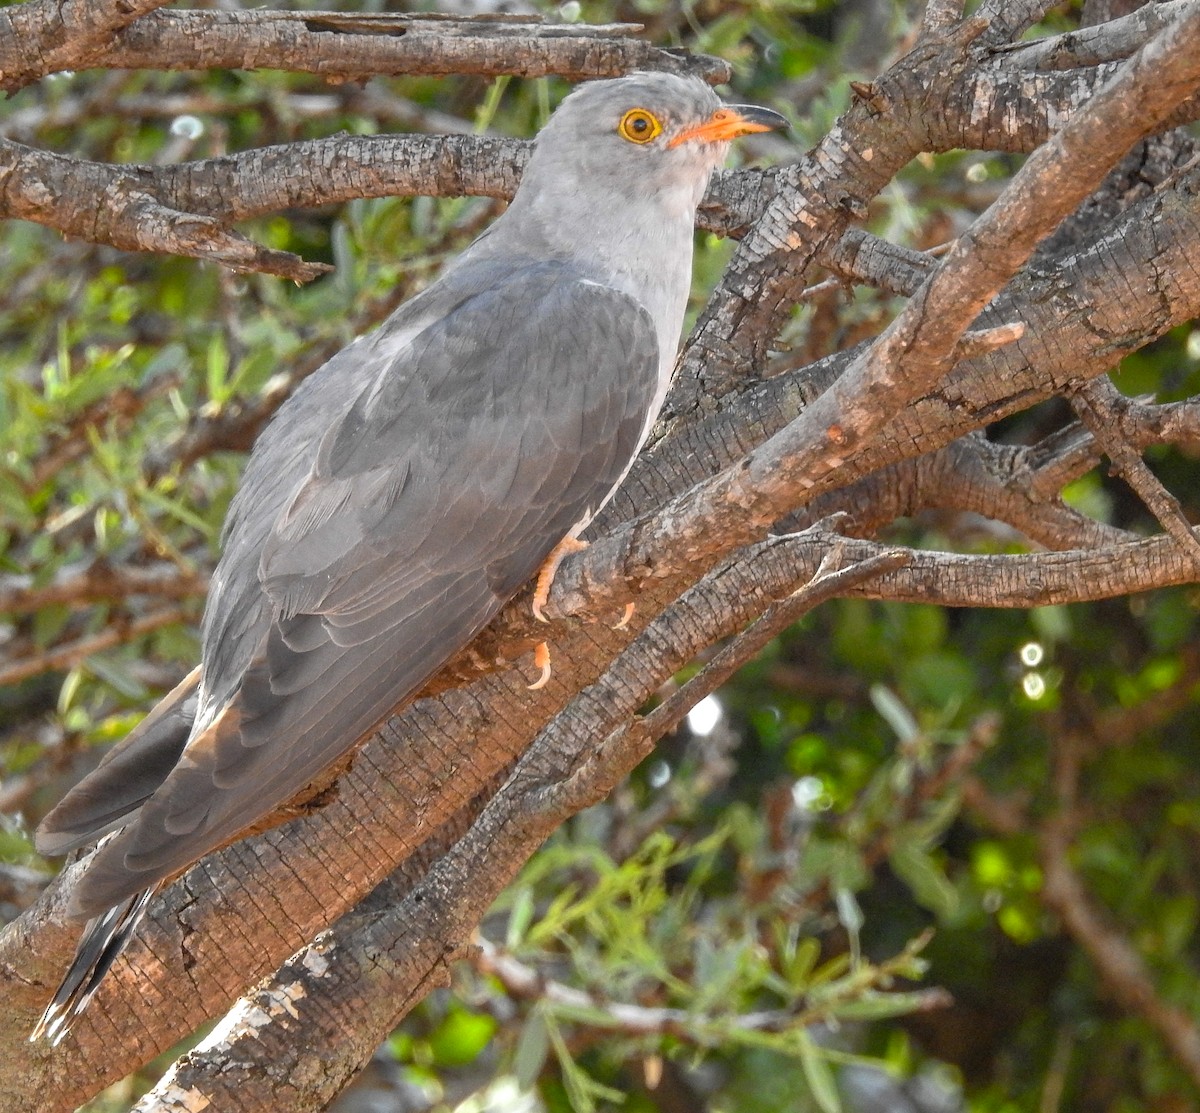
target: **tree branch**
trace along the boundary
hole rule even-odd
[[[588,25],[543,23],[537,16],[490,15],[469,18],[424,14],[318,12],[270,10],[221,11],[175,9],[134,17],[162,5],[141,0],[140,8],[102,37],[102,50],[92,43],[73,52],[68,42],[53,57],[54,69],[108,68],[150,70],[271,69],[319,74],[334,82],[360,80],[378,74],[563,76],[571,80],[614,76],[641,68],[693,74],[715,84],[729,81],[732,69],[721,59],[662,49],[633,36],[642,28],[637,24]],[[4,36],[0,24],[0,70],[18,74],[23,45],[21,38]],[[77,1],[76,7],[106,11],[109,5]]]
[[[1172,20],[1196,5],[1196,0],[1163,0],[1163,2],[1147,4],[1128,14],[1106,22],[1031,41],[1005,43],[995,48],[999,61],[1007,68],[1011,66],[1030,71],[1050,71],[1094,66],[1126,58],[1142,47],[1148,39],[1169,25]]]
[[[30,613],[49,606],[73,606],[105,600],[119,600],[139,595],[173,598],[186,598],[202,594],[207,589],[207,578],[197,573],[188,573],[172,562],[161,561],[142,566],[131,564],[116,565],[101,557],[88,561],[85,565],[62,568],[48,584],[35,587],[30,576],[8,575],[0,576],[0,613],[18,614]]]
[[[13,652],[10,646],[5,657],[16,658],[9,664],[0,666],[0,686],[12,685],[46,672],[67,670],[100,652],[132,641],[162,627],[183,623],[193,617],[189,609],[182,607],[167,607],[127,620],[115,619],[102,631],[67,643],[47,652]]]

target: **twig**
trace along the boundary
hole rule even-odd
[[[762,650],[767,644],[819,604],[881,574],[901,567],[908,562],[911,553],[902,549],[886,549],[862,560],[843,564],[844,551],[835,543],[826,554],[812,579],[786,598],[773,604],[748,628],[727,644],[692,677],[655,708],[630,726],[629,732],[644,735],[643,743],[652,743],[676,727],[696,704],[723,684],[743,665]]]
[[[504,951],[477,933],[466,953],[467,960],[480,974],[495,977],[511,997],[533,1001],[545,1001],[552,1005],[588,1014],[587,1024],[613,1029],[628,1035],[671,1035],[689,1044],[707,1046],[720,1042],[730,1029],[776,1033],[802,1024],[796,1009],[763,1010],[746,1014],[708,1018],[685,1009],[636,1005],[604,999],[549,978]],[[944,1003],[942,991],[934,990],[939,1004]]]
[[[206,577],[200,574],[186,574],[176,563],[160,562],[143,566],[132,564],[114,565],[104,558],[96,558],[81,568],[77,565],[60,569],[48,585],[34,586],[32,577],[17,575],[0,576],[0,613],[16,614],[29,613],[53,605],[77,605],[105,600],[115,600],[141,595],[169,598],[184,598],[202,594],[206,589]]]
[[[1021,322],[1012,322],[1008,324],[964,332],[956,344],[952,359],[956,362],[980,357],[1018,340],[1025,334],[1025,325]]]

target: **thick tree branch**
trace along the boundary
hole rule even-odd
[[[634,36],[642,28],[637,24],[592,25],[543,23],[538,17],[494,15],[464,18],[424,14],[318,12],[270,10],[221,11],[173,9],[133,18],[162,4],[143,1],[138,9],[102,37],[100,50],[94,42],[73,52],[69,43],[52,56],[54,69],[108,68],[149,70],[274,69],[320,74],[334,81],[360,80],[378,74],[456,74],[541,76],[555,74],[574,80],[612,76],[642,68],[694,74],[716,84],[730,80],[731,70],[724,60],[658,48]],[[18,74],[23,45],[20,37],[6,37],[0,24],[0,70]],[[76,3],[76,7],[107,11],[108,5]]]
[[[692,609],[686,637],[670,610],[659,616],[606,673],[602,682],[577,695],[527,746],[507,778],[463,836],[432,867],[427,876],[392,906],[352,915],[290,961],[269,983],[238,1003],[216,1032],[138,1106],[139,1113],[165,1113],[181,1094],[198,1095],[219,1109],[234,1100],[281,1098],[296,1113],[320,1110],[331,1096],[328,1076],[299,1066],[309,1060],[308,1047],[339,1046],[338,985],[368,986],[363,1005],[370,1015],[356,1018],[357,1043],[338,1059],[357,1071],[377,1044],[417,1000],[410,985],[427,986],[449,954],[465,946],[473,926],[520,865],[558,825],[581,808],[600,799],[643,758],[658,737],[678,721],[674,704],[626,729],[625,724],[658,685],[703,645],[724,622],[719,608]],[[844,585],[897,563],[895,554],[858,566],[824,571],[782,605],[795,617]],[[717,578],[699,585],[695,592],[724,594],[731,586]],[[272,1068],[265,1079],[257,1066],[265,1051]]]

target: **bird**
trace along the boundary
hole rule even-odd
[[[99,843],[70,894],[67,915],[86,922],[73,963],[30,1037],[58,1043],[86,1006],[158,890],[208,852],[243,836],[338,766],[388,713],[474,637],[540,568],[533,609],[539,618],[558,559],[582,544],[577,537],[617,489],[651,430],[669,387],[690,288],[695,216],[711,176],[738,136],[787,127],[784,116],[756,105],[727,105],[696,76],[641,72],[582,84],[566,97],[541,129],[509,207],[426,288],[304,380],[259,436],[231,504],[202,620],[200,664],[46,816],[35,836],[39,853],[58,855]]]

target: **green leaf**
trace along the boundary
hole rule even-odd
[[[473,1012],[453,1003],[443,1021],[428,1039],[436,1063],[445,1066],[462,1066],[473,1062],[490,1041],[498,1026],[498,1022],[492,1017],[484,1013]]]
[[[208,398],[219,405],[227,401],[229,394],[228,388],[229,354],[223,334],[215,330],[210,339],[206,354],[206,387]]]
[[[535,910],[533,891],[530,886],[521,886],[516,893],[506,929],[505,947],[511,951],[518,947],[525,937],[533,918]]]
[[[943,919],[948,919],[957,912],[959,903],[958,893],[928,852],[917,841],[910,839],[896,845],[889,855],[889,862],[892,868],[911,890],[918,902]]]
[[[544,1066],[550,1050],[550,1038],[547,1018],[541,1007],[535,1007],[530,1013],[522,1029],[514,1055],[513,1068],[516,1079],[522,1091],[532,1091]]]
[[[807,1032],[802,1032],[800,1036],[798,1047],[799,1057],[811,1095],[823,1113],[842,1113],[842,1107],[833,1073],[823,1054]]]
[[[886,687],[878,684],[870,688],[870,699],[879,714],[888,724],[900,742],[909,742],[920,733],[919,726],[909,710],[895,693]]]
[[[868,991],[856,1000],[837,1007],[836,1013],[838,1020],[879,1020],[902,1016],[928,1007],[928,996],[920,992],[877,993],[872,991]]]

